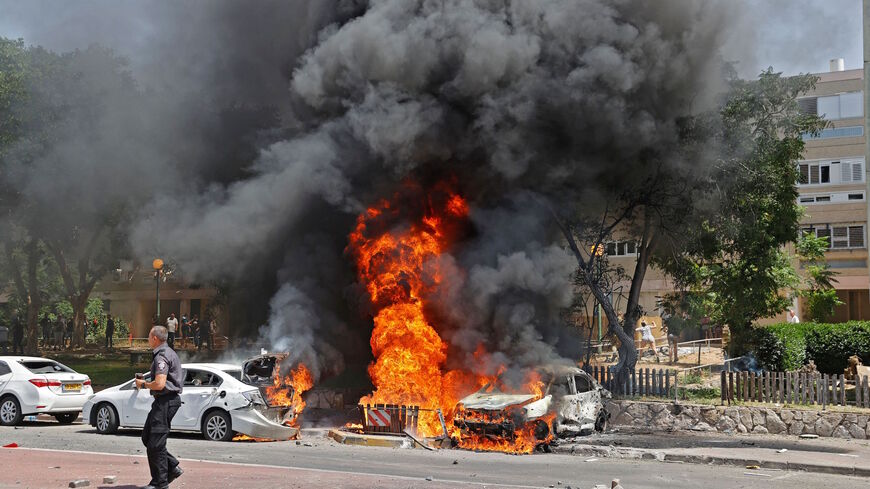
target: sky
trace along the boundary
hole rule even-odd
[[[736,8],[744,9],[743,25],[735,26],[725,44],[726,57],[737,62],[738,72],[745,77],[751,77],[769,66],[787,74],[828,71],[830,58],[844,57],[846,70],[862,67],[861,26],[862,0],[730,0]],[[95,42],[110,46],[131,59],[133,68],[147,66],[150,60],[136,56],[158,31],[145,18],[158,19],[145,3],[128,0],[85,0],[74,2],[51,0],[0,0],[0,35],[11,38],[23,37],[28,44],[39,44],[60,51],[83,47]],[[88,28],[76,29],[76,25],[87,24]]]

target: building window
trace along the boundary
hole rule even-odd
[[[830,128],[824,129],[817,135],[809,133],[805,133],[801,136],[805,141],[823,139],[847,137],[858,137],[863,136],[864,132],[863,126],[847,126],[849,127]]]
[[[863,93],[859,91],[857,92],[848,92],[830,96],[812,97],[805,97],[797,100],[800,110],[804,113],[817,115],[823,117],[827,120],[837,120],[851,118],[859,118],[863,116]]]
[[[632,256],[637,254],[637,246],[635,241],[616,241],[606,243],[605,249],[608,256]]]
[[[828,237],[829,249],[854,249],[865,248],[865,225],[817,225],[801,230],[805,234],[813,234],[818,237]]]
[[[855,159],[831,160],[827,160],[799,163],[799,185],[816,185],[854,183],[864,182],[864,158],[853,158]]]
[[[800,175],[801,179],[800,183],[812,185],[830,183],[830,163],[804,163],[800,165]]]
[[[851,193],[849,194],[848,195],[848,200],[864,200],[864,193]]]

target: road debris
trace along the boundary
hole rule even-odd
[[[747,465],[746,468],[749,469],[756,470],[760,469],[760,466],[758,465]]]
[[[757,472],[745,472],[742,474],[747,476],[766,477],[772,477],[772,474],[768,474]]]
[[[779,450],[775,451],[778,453],[784,453],[788,452],[788,449],[784,448]]]
[[[803,434],[799,436],[802,439],[817,439],[819,436],[815,434]]]
[[[433,481],[434,479],[434,477],[432,476],[429,476],[425,477],[425,480],[428,481]]]
[[[117,478],[117,476],[104,476],[103,479],[103,483],[108,484],[113,484],[116,482]]]
[[[600,460],[597,458],[588,458],[590,459],[586,459],[585,462],[594,462]]]
[[[74,480],[69,483],[68,487],[73,488],[87,487],[90,486],[90,481],[86,479],[81,479],[79,480]]]

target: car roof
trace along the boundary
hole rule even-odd
[[[0,360],[9,361],[54,361],[58,363],[62,363],[54,359],[44,357],[22,356],[0,356]]]
[[[185,363],[181,365],[183,369],[192,368],[202,368],[218,370],[224,371],[229,370],[241,370],[241,366],[233,364],[223,363]]]

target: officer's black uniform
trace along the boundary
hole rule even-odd
[[[142,440],[146,448],[151,476],[150,485],[160,489],[168,486],[170,476],[179,472],[179,462],[166,450],[166,442],[170,431],[171,421],[181,405],[180,394],[182,390],[183,378],[180,360],[175,352],[165,342],[154,350],[151,371],[151,379],[154,380],[159,373],[167,376],[164,389],[160,391],[151,391],[154,399],[142,433]]]

